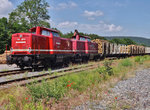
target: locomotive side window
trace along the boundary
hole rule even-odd
[[[83,37],[80,37],[81,42],[82,41],[83,41],[87,40]]]
[[[36,34],[36,32],[32,32],[32,34]]]
[[[45,30],[42,30],[42,35],[49,36],[50,36],[50,32]]]
[[[60,37],[58,33],[54,32],[52,32],[52,35],[55,37]]]
[[[88,38],[87,40],[90,42],[91,42],[91,39]]]

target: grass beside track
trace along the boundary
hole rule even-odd
[[[106,60],[102,62],[101,63],[99,67],[93,70],[85,71],[75,74],[69,75],[53,80],[46,81],[43,79],[42,83],[38,84],[34,84],[34,83],[25,87],[21,87],[17,86],[13,88],[0,91],[0,109],[23,110],[34,110],[55,109],[69,109],[86,101],[91,100],[101,100],[103,96],[103,95],[107,90],[109,88],[114,86],[118,81],[128,79],[126,78],[133,77],[134,75],[134,71],[140,68],[142,69],[146,68],[150,68],[150,56],[139,56],[135,57],[132,57],[124,59],[110,61]]]

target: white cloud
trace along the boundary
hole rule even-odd
[[[60,23],[56,26],[59,28],[72,28],[78,25],[78,22],[73,22],[68,21]]]
[[[107,24],[103,22],[100,22],[100,25],[102,25],[105,31],[111,32],[115,32],[120,31],[123,29],[121,26],[117,26],[113,24]]]
[[[103,12],[99,10],[95,11],[89,11],[85,10],[84,12],[84,16],[90,17],[94,17],[95,16],[96,17],[104,15],[103,14]]]
[[[52,7],[52,9],[61,10],[62,9],[73,8],[79,6],[74,2],[70,1],[68,2],[60,3],[55,7],[57,8]]]
[[[123,7],[128,6],[126,5],[130,2],[127,0],[125,0],[121,2],[116,1],[115,3],[114,1],[114,6],[119,7]]]
[[[103,12],[99,10],[95,11],[91,11],[85,10],[83,14],[84,16],[88,17],[88,20],[95,20],[95,17],[102,16],[105,14]]]
[[[88,17],[88,20],[95,20],[95,18],[93,17]]]
[[[13,4],[8,0],[0,0],[0,18],[3,17],[7,17],[9,12],[11,12],[13,9]]]
[[[79,29],[80,31],[87,32],[95,33],[98,32],[111,32],[109,33],[114,32],[118,32],[122,30],[123,28],[120,26],[118,26],[114,24],[110,24],[106,23],[103,21],[101,21],[97,24],[81,24],[77,22],[73,22],[68,21],[60,23],[57,25],[55,26],[61,30],[69,29],[70,30]]]
[[[121,7],[123,6],[124,5],[118,2],[115,2],[114,5],[120,7]]]

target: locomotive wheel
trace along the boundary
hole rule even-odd
[[[68,67],[70,62],[70,59],[68,58],[63,61],[63,65],[64,67]]]
[[[88,63],[88,57],[83,57],[82,60],[83,63]]]
[[[32,65],[32,69],[34,70],[38,70],[38,65]]]
[[[24,65],[19,65],[19,67],[22,71],[24,69]]]

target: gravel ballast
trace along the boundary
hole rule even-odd
[[[109,110],[114,109],[131,110],[150,110],[150,69],[146,69],[141,71],[136,72],[136,76],[132,78],[118,82],[114,88],[109,89],[110,92],[104,94],[104,98],[100,101],[98,103],[90,102],[86,102],[86,103],[76,107],[75,110]]]
[[[14,64],[13,65],[1,64],[0,65],[0,71],[15,70],[20,68],[16,67],[18,66]]]

